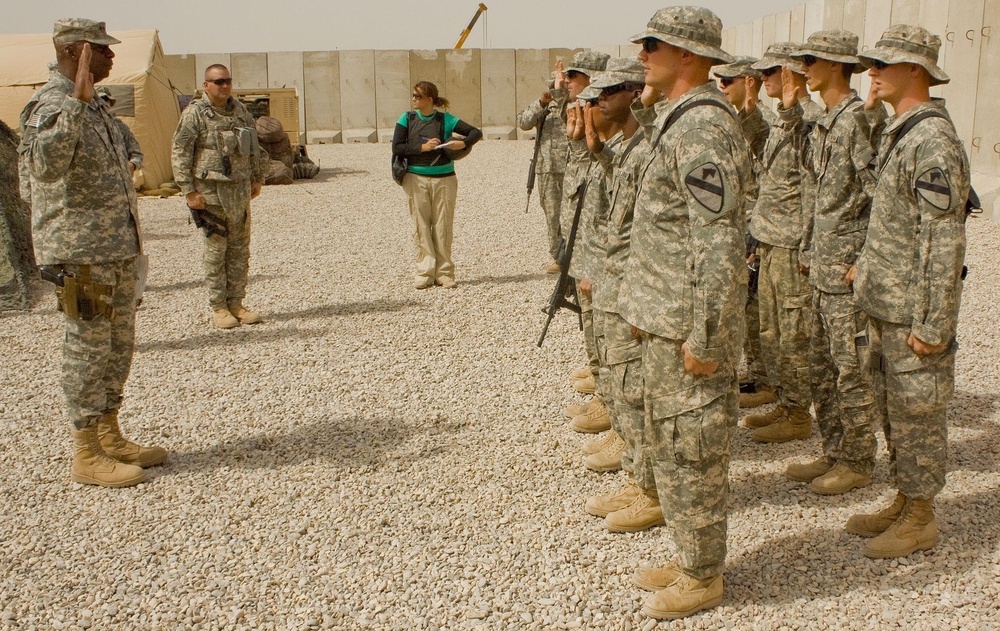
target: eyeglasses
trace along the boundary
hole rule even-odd
[[[775,74],[781,70],[781,66],[766,69],[761,71],[763,77],[767,78]]]
[[[424,97],[426,96],[417,93],[413,93],[412,95],[411,93],[411,99],[414,100],[420,100],[427,97]]]
[[[570,70],[565,73],[567,79],[568,79],[572,80],[581,75],[583,75],[584,74],[580,72],[575,70]]]
[[[883,61],[875,59],[876,60],[872,60],[872,67],[879,71],[883,71],[891,65]]]
[[[659,40],[652,38],[643,38],[642,43],[643,51],[648,54],[656,52],[658,48],[659,44]]]
[[[802,58],[802,62],[805,67],[809,67],[813,65],[817,62],[817,57],[810,55],[806,55]]]
[[[233,79],[231,78],[221,78],[213,80],[207,80],[208,83],[211,83],[217,86],[221,86],[230,85],[233,83]]]
[[[737,79],[733,77],[723,77],[719,78],[719,82],[722,87],[728,87],[732,85]]]
[[[620,84],[604,88],[603,88],[601,92],[601,96],[605,97],[609,97],[622,92],[628,91],[630,87],[628,84]]]

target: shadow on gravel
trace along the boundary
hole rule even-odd
[[[191,238],[195,233],[155,233],[143,232],[143,242],[162,240],[181,240]]]
[[[412,425],[405,424],[397,418],[370,418],[353,416],[337,420],[314,419],[303,422],[283,433],[259,433],[235,441],[222,443],[200,451],[174,452],[162,474],[203,472],[225,467],[236,467],[249,470],[272,469],[315,461],[333,464],[340,468],[370,467],[374,469],[385,467],[393,468],[438,456],[449,435],[459,432],[465,425],[444,419],[434,420],[428,419]],[[434,436],[434,440],[418,440],[423,435]]]
[[[471,286],[489,284],[520,283],[544,279],[545,278],[552,278],[555,284],[556,276],[543,273],[534,273],[530,274],[522,274],[502,276],[489,276],[476,278],[469,280],[459,280],[460,286]]]
[[[398,300],[385,299],[381,300],[337,303],[314,307],[297,311],[270,313],[265,316],[271,321],[285,321],[303,319],[326,318],[336,316],[346,316],[371,313],[389,313],[420,305],[417,301],[409,300]]]
[[[284,343],[291,339],[300,339],[324,337],[329,334],[328,328],[316,329],[297,329],[293,328],[267,329],[266,319],[264,324],[240,327],[229,331],[214,330],[209,334],[188,338],[156,341],[136,344],[136,353],[164,351],[194,351],[208,348],[243,344],[249,335],[255,343],[265,343],[269,342]]]
[[[901,559],[872,560],[863,555],[865,538],[849,534],[839,528],[813,528],[784,537],[762,540],[760,546],[741,555],[729,556],[726,573],[728,603],[752,602],[764,604],[783,604],[806,598],[838,598],[855,590],[882,590],[887,576],[890,587],[904,591],[940,583],[942,576],[962,577],[995,549],[998,536],[996,530],[989,527],[1000,503],[1000,495],[976,493],[936,500],[935,505],[942,541],[952,537],[962,542],[961,555],[947,555],[940,552],[940,548]],[[829,566],[831,559],[843,559],[844,563],[834,572],[824,574],[813,571],[817,564]]]
[[[340,167],[322,167],[315,177],[310,180],[298,181],[302,183],[313,182],[325,182],[340,176],[370,174],[370,171],[352,169]]]
[[[205,280],[202,278],[192,280],[179,282],[166,285],[146,285],[146,292],[167,291],[176,291],[204,287]],[[273,280],[287,277],[286,275],[270,274],[256,274],[249,276],[248,282],[268,280]]]

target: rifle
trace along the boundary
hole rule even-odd
[[[587,187],[586,179],[576,189],[577,201],[569,237],[561,241],[557,258],[560,268],[560,273],[555,287],[546,307],[541,310],[547,315],[542,332],[537,342],[537,346],[541,347],[553,318],[560,308],[566,308],[578,315],[582,331],[582,312],[579,302],[575,281],[568,273],[585,198]],[[575,301],[569,299],[569,295],[573,297]]]
[[[536,125],[536,136],[534,142],[533,156],[529,167],[527,183],[527,201],[525,211],[526,215],[530,207],[530,199],[534,186],[536,175],[536,167],[540,152],[541,146],[542,131],[545,120],[550,111],[544,108]]]

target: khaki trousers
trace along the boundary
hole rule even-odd
[[[454,280],[455,271],[451,253],[452,245],[454,212],[457,195],[457,177],[453,175],[444,177],[430,177],[407,173],[404,177],[402,186],[408,197],[409,210],[414,226],[413,239],[417,249],[417,266],[415,278],[418,282],[424,280],[435,281],[446,278]]]

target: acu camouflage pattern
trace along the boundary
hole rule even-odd
[[[19,170],[29,184],[21,193],[29,193],[32,210],[32,234],[36,261],[40,265],[67,263],[91,264],[125,260],[140,254],[138,207],[125,140],[103,101],[96,97],[88,105],[72,97],[74,82],[55,70],[46,85],[39,89],[22,111],[21,118],[22,139],[19,148]]]
[[[517,115],[517,125],[521,130],[526,131],[536,128],[543,112],[547,112],[541,129],[536,133],[541,133],[541,145],[536,170],[537,174],[551,173],[560,174],[565,173],[567,156],[567,140],[565,124],[565,107],[567,95],[565,90],[553,90],[549,91],[554,100],[546,106],[542,106],[540,100],[535,100]]]
[[[738,416],[736,368],[743,339],[747,283],[744,201],[751,174],[749,149],[725,98],[711,82],[677,99],[646,108],[634,103],[633,110],[651,144],[649,157],[640,169],[630,252],[618,301],[622,318],[641,329],[644,410],[643,462],[648,464],[685,573],[700,579],[723,573],[726,551],[729,444]],[[720,362],[714,374],[700,377],[685,370],[681,346],[685,341],[695,357],[704,362]],[[694,99],[713,99],[726,107],[702,106],[688,110],[667,132],[661,132],[671,112]]]
[[[588,175],[588,187],[578,231],[578,238],[570,268],[570,275],[576,278],[586,278],[597,287],[604,282],[604,264],[606,256],[608,221],[610,210],[609,186],[612,169],[612,163],[593,160]],[[622,136],[620,132],[605,143],[604,152],[605,156],[613,156],[620,147]]]
[[[215,108],[205,93],[200,101],[194,102],[183,112],[173,139],[172,162],[174,176],[184,195],[196,191],[204,196],[208,210],[228,229],[226,238],[216,234],[207,235],[203,263],[211,308],[220,308],[245,297],[249,267],[250,221],[250,200],[252,182],[263,182],[269,160],[268,154],[257,145],[257,155],[239,155],[233,144],[233,130],[238,127],[254,127],[254,120],[242,103],[231,97],[226,108]],[[231,165],[230,174],[223,173],[222,157],[228,158]]]
[[[882,136],[878,180],[875,191],[868,239],[860,256],[855,287],[859,303],[870,315],[870,332],[876,360],[876,390],[897,488],[910,498],[931,499],[944,487],[947,458],[946,408],[954,393],[957,320],[960,306],[965,245],[965,203],[969,190],[969,160],[950,120],[932,117],[921,121],[887,155],[888,143],[907,120],[931,109],[945,113],[942,102],[934,101],[913,107],[889,125]],[[928,356],[917,356],[906,342],[911,333],[929,345],[948,344],[944,351]]]
[[[53,72],[49,82],[34,95],[21,115],[20,173],[28,179],[26,189],[32,201],[34,247],[38,264],[61,264],[65,272],[79,276],[86,271],[94,283],[110,286],[112,313],[87,320],[66,318],[61,379],[68,418],[77,430],[92,426],[103,413],[119,409],[130,368],[134,346],[137,257],[140,251],[137,202],[131,180],[126,142],[99,97],[86,104],[70,96],[75,84],[59,72]]]

